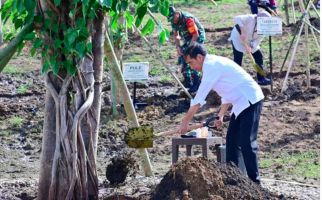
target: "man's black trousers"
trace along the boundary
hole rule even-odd
[[[262,101],[252,104],[239,114],[237,118],[232,114],[229,125],[226,140],[226,162],[234,162],[238,167],[238,152],[241,148],[241,150],[245,164],[246,170],[249,178],[256,183],[260,183],[257,154],[258,147],[256,142],[259,123],[262,105]]]

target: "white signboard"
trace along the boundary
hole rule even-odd
[[[148,62],[132,62],[130,63],[124,63],[123,74],[125,81],[136,82],[142,82],[148,80],[149,64]]]
[[[257,20],[257,34],[260,35],[281,35],[282,33],[282,19],[277,17],[258,17]]]

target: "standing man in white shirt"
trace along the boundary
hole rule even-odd
[[[260,49],[260,44],[264,37],[257,34],[257,17],[272,17],[269,13],[261,9],[258,14],[249,14],[236,16],[234,19],[236,24],[231,33],[229,40],[232,44],[233,50],[234,60],[238,65],[242,66],[242,61],[244,53],[251,53],[253,56],[257,65],[263,69],[264,65],[263,59],[263,55]],[[271,84],[271,80],[257,73],[257,81],[259,85],[267,85]]]
[[[194,99],[191,100],[190,108],[182,120],[179,130],[179,134],[185,134],[189,123],[199,108],[205,104],[205,100],[209,92],[212,90],[216,91],[221,98],[221,106],[218,114],[219,120],[215,120],[215,126],[219,129],[223,124],[223,119],[224,115],[230,106],[232,106],[232,111],[226,139],[226,162],[234,162],[238,167],[238,152],[240,146],[242,152],[248,176],[253,182],[260,183],[257,155],[257,145],[256,141],[262,105],[262,101],[264,96],[260,87],[248,73],[232,60],[224,57],[207,54],[206,49],[197,43],[187,49],[185,53],[186,62],[194,69],[202,72],[202,76],[201,83]]]

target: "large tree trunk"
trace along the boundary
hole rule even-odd
[[[46,103],[43,141],[41,159],[41,170],[39,179],[38,200],[51,199],[98,199],[98,182],[96,170],[96,156],[97,148],[98,128],[100,120],[101,100],[101,86],[103,70],[104,36],[105,29],[104,24],[104,14],[98,13],[97,18],[93,24],[89,28],[92,35],[93,46],[92,55],[87,55],[78,65],[76,75],[72,78],[64,72],[59,73],[59,78],[48,72],[46,76]]]
[[[45,111],[44,115],[45,115],[43,131],[42,145],[41,158],[40,177],[39,181],[38,198],[39,200],[46,199],[47,199],[50,185],[51,181],[51,176],[52,162],[55,149],[55,127],[56,121],[55,114],[52,114],[52,111],[55,110],[55,103],[53,98],[50,93],[51,92],[46,91],[45,106]]]

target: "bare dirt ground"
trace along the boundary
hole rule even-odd
[[[0,73],[0,199],[35,199],[37,195],[37,185],[41,147],[45,88],[42,77],[39,73],[40,63],[37,59],[30,61],[25,50],[22,54],[10,62],[10,66],[33,69],[23,73]],[[290,155],[311,151],[319,155],[320,143],[320,56],[314,53],[311,59],[311,87],[306,88],[305,62],[300,58],[304,54],[302,41],[288,83],[288,88],[285,93],[280,92],[285,71],[278,77],[279,68],[284,58],[288,44],[274,52],[274,88],[264,87],[265,99],[258,136],[260,162],[266,159],[276,159],[285,154]],[[111,116],[110,87],[108,75],[106,72],[105,77],[100,136],[98,151],[98,171],[100,182],[100,199],[145,199],[154,198],[151,192],[160,190],[160,182],[167,180],[173,171],[182,169],[186,166],[187,162],[194,166],[196,160],[180,162],[176,167],[171,166],[171,137],[156,138],[153,148],[148,149],[155,176],[146,178],[141,170],[123,171],[132,175],[126,178],[124,183],[117,185],[112,185],[106,178],[106,168],[116,156],[127,155],[138,159],[135,149],[128,149],[123,139],[127,129],[124,111],[119,104],[118,108],[119,114],[114,120]],[[229,184],[235,185],[235,189],[228,189],[232,191],[239,190],[243,184],[256,189],[261,195],[252,197],[246,196],[232,196],[216,193],[204,198],[209,199],[319,199],[320,195],[319,187],[320,178],[314,178],[288,173],[295,166],[285,165],[280,162],[274,162],[268,167],[261,165],[261,174],[263,178],[262,188],[252,185],[233,168],[219,166],[213,170],[224,180],[219,181],[217,187],[227,187],[227,173],[239,180]],[[141,125],[152,125],[157,132],[173,129],[178,125],[183,115],[189,107],[189,99],[179,90],[174,82],[161,82],[159,76],[154,76],[145,84],[140,84],[137,93],[139,101],[148,103],[148,106],[138,109],[137,113]],[[231,48],[227,40],[230,30],[217,32],[207,32],[207,47],[215,48],[217,54],[231,57]],[[134,43],[128,44],[124,58],[129,59],[137,54],[156,61],[142,41],[136,39]],[[209,96],[208,103],[195,118],[194,122],[200,122],[218,110],[218,102],[213,96]],[[166,60],[174,65],[173,71],[175,71],[176,56],[173,46],[169,43],[160,49],[168,52]],[[292,27],[285,28],[285,32],[280,40],[288,40]],[[198,164],[203,163],[201,173],[206,173],[210,164],[199,160]],[[223,131],[214,131],[214,134],[225,138],[227,123]],[[254,75],[247,59],[243,65],[250,73]],[[215,180],[208,174],[205,179],[199,179],[200,183],[207,187],[202,181]],[[306,185],[276,182],[269,179],[301,183]],[[186,182],[193,181],[195,176],[200,176],[197,172],[186,179]],[[23,92],[19,89],[23,85],[27,85],[27,90]],[[200,148],[194,148],[194,154],[200,154]],[[132,163],[137,170],[140,162]],[[216,156],[210,155],[210,162],[214,161]],[[319,156],[313,162],[319,166]],[[19,124],[15,118],[19,117],[23,119]],[[178,197],[184,199],[183,194],[178,193]],[[179,156],[185,156],[182,149]],[[129,84],[130,92],[133,84]]]

